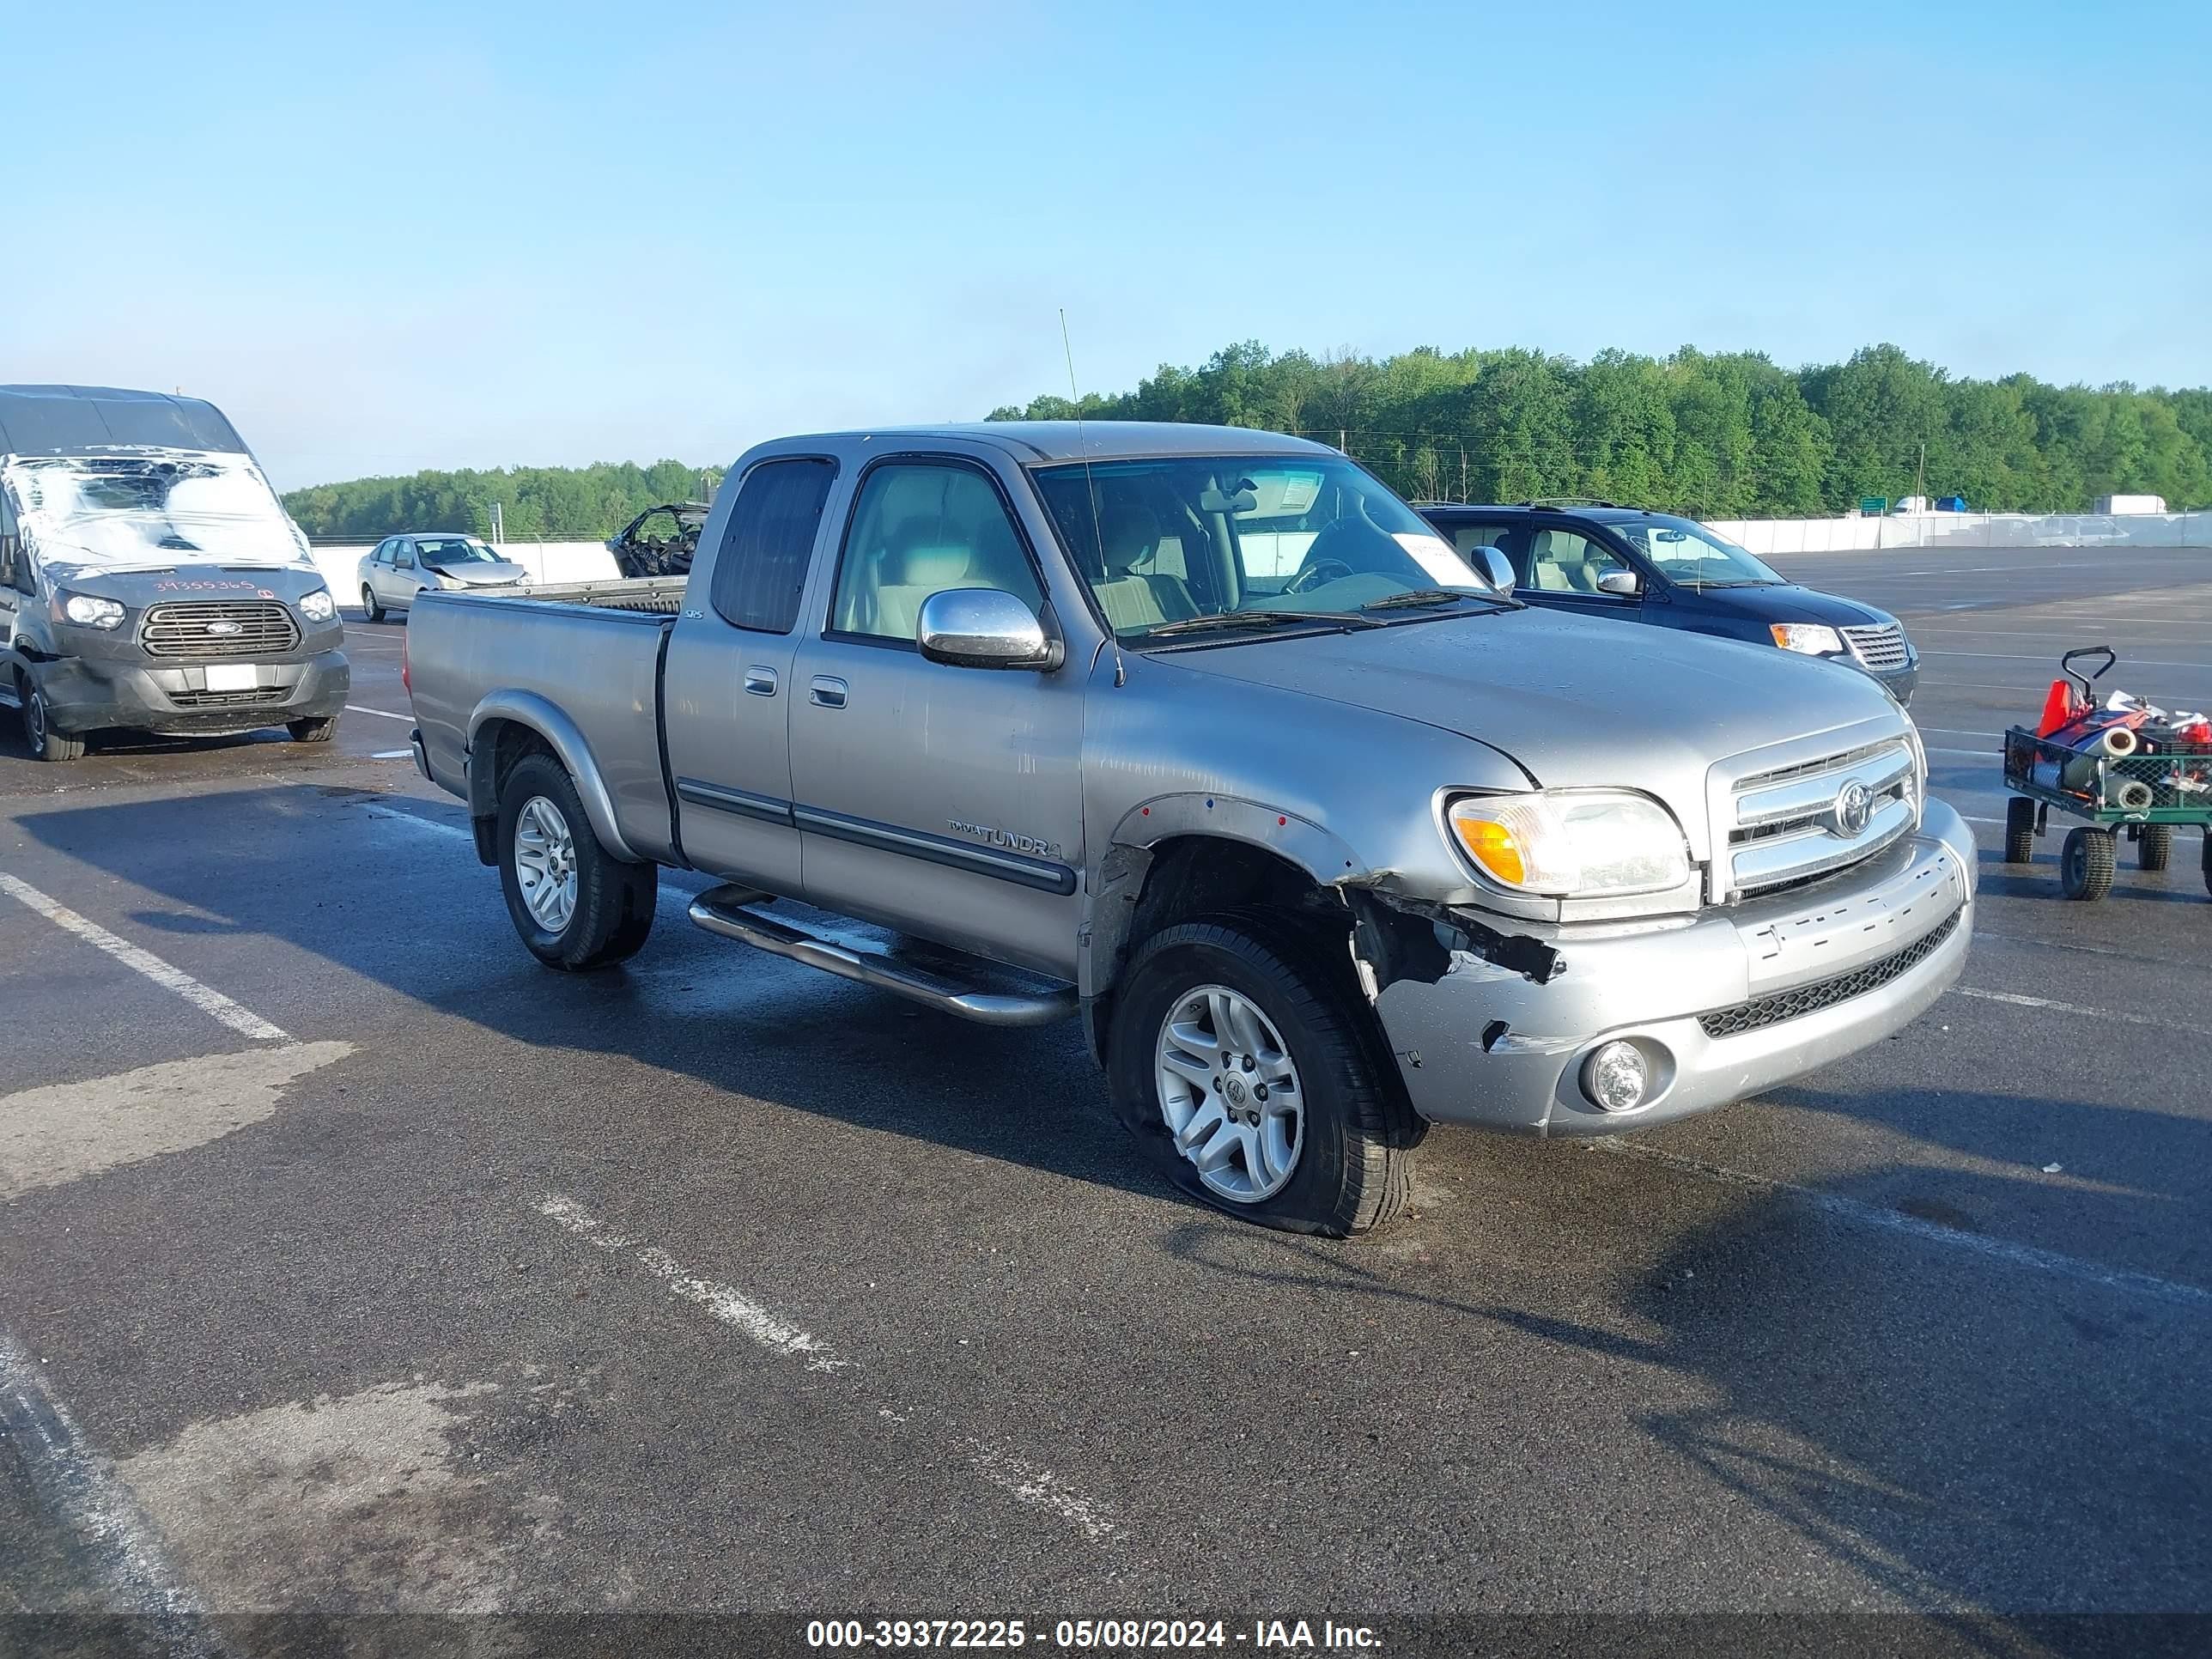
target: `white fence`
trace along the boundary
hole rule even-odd
[[[537,582],[564,582],[615,579],[620,573],[603,542],[564,542],[561,543],[507,543],[498,549],[504,556],[526,567]],[[374,543],[357,544],[315,546],[311,554],[328,586],[342,605],[360,604],[359,562],[373,550]]]
[[[1780,555],[1905,548],[2074,546],[2080,547],[2212,548],[2212,512],[2135,515],[1936,514],[1832,519],[1712,521],[1709,527],[1757,555]]]

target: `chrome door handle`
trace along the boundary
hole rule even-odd
[[[743,672],[744,690],[749,694],[763,696],[775,696],[778,688],[778,677],[772,668],[757,665],[748,667]]]
[[[826,676],[815,676],[811,683],[811,699],[814,703],[828,708],[841,708],[846,706],[848,696],[848,684],[842,678]]]

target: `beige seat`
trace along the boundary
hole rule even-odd
[[[1094,591],[1110,625],[1118,632],[1133,631],[1196,616],[1199,609],[1182,579],[1158,568],[1156,557],[1161,540],[1158,521],[1146,507],[1133,505],[1109,507],[1101,520],[1104,579],[1094,584]]]

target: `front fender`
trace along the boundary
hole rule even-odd
[[[1262,801],[1193,792],[1158,795],[1133,805],[1113,829],[1109,840],[1113,845],[1147,848],[1174,836],[1198,835],[1248,842],[1300,866],[1320,884],[1328,884],[1361,872],[1358,854],[1340,837],[1322,826]]]
[[[472,817],[483,817],[497,814],[496,781],[491,768],[474,764],[480,734],[488,723],[513,722],[537,734],[550,748],[574,783],[595,836],[611,856],[630,863],[649,862],[629,845],[618,825],[611,797],[583,733],[559,707],[538,694],[504,688],[488,694],[477,703],[469,720],[469,798]]]

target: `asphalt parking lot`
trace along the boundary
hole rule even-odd
[[[1796,1087],[1602,1149],[1437,1132],[1425,1146],[1413,1216],[1376,1241],[1336,1244],[1266,1233],[1194,1207],[1148,1176],[1113,1123],[1076,1030],[986,1031],[718,941],[685,925],[671,877],[653,942],[623,971],[579,981],[547,974],[521,950],[459,809],[409,763],[397,624],[349,626],[356,693],[331,749],[269,739],[144,744],[52,767],[0,750],[0,1614],[131,1613],[115,1640],[257,1640],[189,1625],[194,1613],[747,1614],[1025,1619],[1036,1644],[1064,1618],[1225,1616],[1231,1649],[1262,1618],[1377,1627],[1387,1651],[1457,1651],[1497,1636],[1468,1615],[1522,1615],[1515,1651],[1541,1649],[1552,1614],[1925,1613],[1916,1635],[1976,1651],[2156,1650],[2212,1627],[2037,1622],[2045,1615],[2212,1613],[2212,911],[2189,831],[2162,875],[2123,868],[2101,905],[2058,896],[2054,834],[2030,871],[2003,866],[1996,734],[2036,709],[2063,647],[2110,641],[2124,684],[2172,707],[2212,707],[2212,552],[2087,549],[1832,555],[1775,562],[1902,615],[1925,657],[1916,703],[1936,789],[1975,823],[1984,856],[1978,940],[1960,986],[1915,1028]]]

